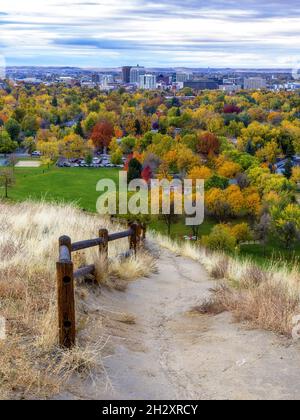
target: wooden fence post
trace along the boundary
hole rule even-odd
[[[109,270],[108,269],[108,230],[106,229],[100,229],[99,232],[99,238],[103,239],[103,243],[99,245],[99,253],[101,258],[103,258],[104,268],[105,271]]]
[[[139,247],[141,246],[142,236],[142,227],[141,223],[138,223],[137,226],[137,246]]]
[[[142,240],[144,241],[146,238],[146,234],[147,228],[146,224],[142,224]]]
[[[137,249],[137,244],[138,240],[137,239],[138,229],[138,225],[135,223],[132,224],[130,224],[129,227],[131,228],[132,232],[131,236],[129,237],[130,249],[131,250],[133,250],[136,255]]]
[[[58,310],[59,334],[59,342],[60,346],[70,349],[75,345],[75,336],[76,332],[75,317],[75,304],[74,285],[73,264],[71,258],[71,238],[64,236],[59,239],[59,243],[60,251],[62,247],[68,248],[69,252],[57,263],[57,288]]]

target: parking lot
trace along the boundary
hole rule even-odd
[[[119,165],[115,165],[111,163],[111,157],[108,155],[102,155],[98,157],[94,157],[90,163],[86,160],[81,158],[75,159],[70,159],[62,158],[58,160],[57,165],[59,167],[80,167],[101,168],[124,168],[125,158],[122,159],[124,163]]]

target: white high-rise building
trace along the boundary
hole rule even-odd
[[[145,68],[138,65],[136,67],[132,67],[130,71],[130,83],[133,84],[137,84],[137,86],[140,82],[140,76],[145,74]]]
[[[144,75],[140,75],[139,84],[140,89],[149,90],[155,90],[156,88],[156,76],[151,74],[146,74]]]
[[[259,90],[264,89],[267,87],[267,83],[265,79],[258,77],[250,77],[252,78],[248,78],[244,79],[244,89],[249,90]]]

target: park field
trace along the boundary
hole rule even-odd
[[[9,197],[12,201],[21,202],[30,199],[34,201],[50,201],[71,203],[84,210],[90,212],[96,212],[96,202],[99,194],[96,190],[96,186],[98,181],[105,178],[112,179],[118,184],[118,179],[119,169],[109,168],[63,168],[51,167],[49,170],[41,167],[39,168],[15,168],[15,184],[9,191]],[[292,252],[285,249],[274,239],[270,241],[264,251],[260,244],[242,245],[239,257],[252,258],[257,262],[262,265],[272,260],[281,260],[288,261],[292,263],[299,261],[300,257],[300,244]],[[171,237],[176,240],[184,240],[184,236],[192,236],[191,228],[184,224],[184,218],[172,227]],[[215,224],[214,220],[207,218],[201,226],[199,230],[199,236],[208,235]],[[155,220],[149,225],[152,229],[163,234],[167,234],[167,228],[162,220]]]
[[[113,179],[117,184],[119,170],[111,168],[61,168],[53,167],[48,170],[42,167],[38,168],[15,168],[15,176],[16,182],[8,194],[13,201],[22,201],[29,199],[40,201],[40,200],[73,203],[80,208],[92,212],[96,212],[96,202],[99,194],[96,190],[96,186],[98,181],[105,178]]]

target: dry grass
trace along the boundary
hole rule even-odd
[[[0,398],[46,398],[60,391],[61,384],[66,385],[66,379],[75,374],[88,375],[96,365],[101,366],[101,351],[103,344],[84,334],[79,334],[77,347],[71,352],[63,352],[57,348],[56,290],[55,265],[58,255],[58,237],[66,233],[75,241],[96,237],[100,226],[114,232],[125,229],[93,215],[84,214],[72,206],[26,203],[12,205],[0,203],[0,316],[5,319],[7,339],[0,341]],[[139,254],[136,259],[125,260],[115,259],[111,271],[116,282],[122,284],[139,276],[149,275],[153,261],[149,255]],[[77,322],[80,331],[84,331],[91,322],[84,301],[92,291],[86,286],[78,285],[76,292],[77,308]],[[96,250],[87,250],[86,252],[74,254],[74,261],[76,268],[86,264],[96,264],[100,273],[103,267]],[[128,250],[128,240],[124,239],[110,244],[109,255],[111,259]],[[102,330],[98,330],[97,335],[100,336]],[[121,285],[114,287],[120,290]],[[111,275],[106,275],[107,280]]]
[[[162,246],[178,254],[192,259],[204,265],[211,277],[222,282],[212,292],[211,298],[192,310],[202,314],[218,314],[224,311],[232,311],[236,320],[248,322],[251,326],[275,332],[290,337],[292,332],[292,318],[300,313],[300,274],[299,267],[295,266],[292,270],[286,263],[271,263],[266,271],[257,266],[251,261],[246,260],[240,261],[222,254],[209,251],[187,242],[182,245],[160,235],[153,234],[153,238]]]

